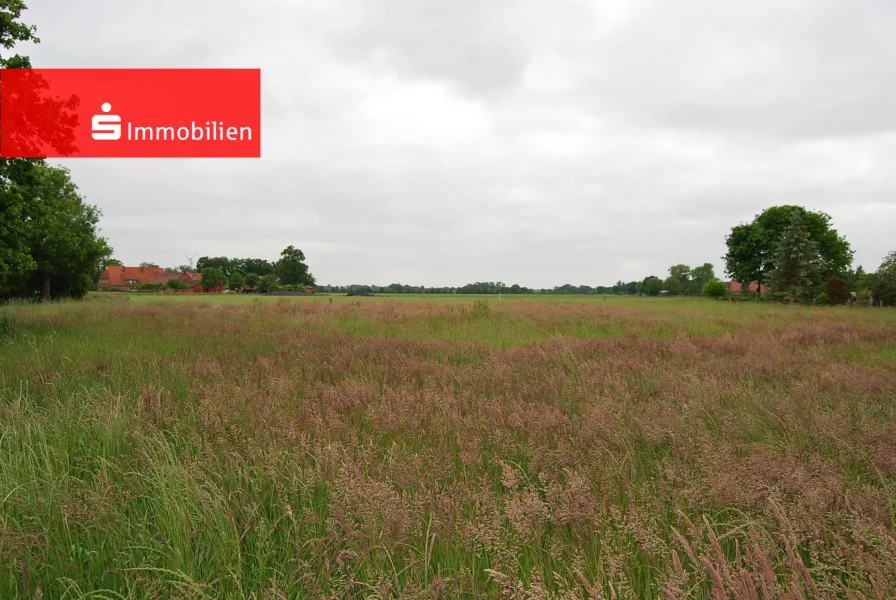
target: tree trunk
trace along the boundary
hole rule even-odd
[[[49,274],[43,274],[42,285],[42,301],[50,301],[51,297],[51,280]]]

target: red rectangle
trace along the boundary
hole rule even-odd
[[[0,74],[0,158],[117,157],[171,157],[175,158],[260,157],[261,94],[259,69],[1,69]]]

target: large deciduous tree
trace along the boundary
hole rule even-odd
[[[236,269],[243,273],[253,273],[258,275],[259,277],[271,274],[275,274],[275,267],[269,260],[254,258],[249,258],[245,259],[235,259],[235,262],[240,266]]]
[[[669,272],[671,277],[678,279],[682,286],[685,287],[690,283],[692,269],[688,265],[680,264],[670,267]]]
[[[40,161],[2,158],[0,162],[0,294],[10,276],[31,271],[35,266],[28,249],[23,231],[26,219],[25,213],[30,185],[33,179],[33,167]],[[20,23],[21,12],[27,8],[22,0],[1,0],[0,5],[0,47],[9,50],[19,42],[40,41],[35,36],[35,27]],[[29,58],[17,55],[6,56],[0,52],[0,68],[30,68]]]
[[[35,275],[40,281],[43,299],[48,300],[52,297],[81,297],[85,295],[97,273],[98,266],[111,255],[111,249],[104,238],[98,236],[97,225],[101,213],[97,207],[84,203],[67,169],[42,165],[38,169],[38,183],[36,197],[32,199],[35,210],[29,244],[37,267]]]
[[[110,251],[104,240],[96,235],[97,209],[83,203],[66,170],[49,167],[40,159],[2,158],[0,162],[0,297],[31,297],[40,289],[42,297],[82,296],[92,284],[90,280]],[[78,98],[63,100],[48,97],[43,91],[47,84],[34,74],[33,87],[17,98],[18,106],[30,106],[29,111],[15,110],[12,118],[25,118],[25,113],[31,114],[29,122],[21,127],[27,137],[15,140],[20,147],[32,149],[50,146],[63,155],[72,152],[77,116],[72,113]],[[20,22],[21,13],[27,8],[23,0],[0,0],[0,49],[9,50],[19,43],[41,41],[34,35],[35,28]],[[1,53],[0,68],[11,69],[31,68],[28,57]],[[33,111],[41,111],[36,118]]]
[[[643,282],[641,288],[641,293],[650,296],[657,296],[663,288],[663,281],[655,276],[648,276]]]
[[[235,261],[226,257],[214,257],[212,258],[204,256],[197,259],[196,268],[200,273],[204,273],[208,269],[213,268],[221,270],[227,278],[234,271],[233,264]]]
[[[276,265],[276,272],[282,285],[314,285],[315,281],[313,276],[310,272],[308,266],[305,262],[305,254],[300,250],[291,245],[282,251],[281,256]]]
[[[29,261],[27,266],[7,276],[5,285],[0,290],[0,295],[8,297],[32,297],[39,292],[42,299],[69,297],[83,297],[90,288],[99,268],[112,253],[106,240],[98,235],[97,227],[100,211],[94,206],[84,203],[66,169],[37,163],[32,166],[32,181],[27,191],[28,201],[23,212],[23,221],[17,233],[17,239],[27,249]]]
[[[715,278],[714,268],[711,263],[704,263],[703,265],[692,269],[690,274],[691,278],[691,283],[689,293],[696,295],[701,294],[705,283]]]
[[[15,159],[0,159],[0,296],[5,285],[9,284],[10,278],[31,272],[36,266],[29,250],[27,233],[29,200],[32,194],[36,180],[35,168],[40,162]]]
[[[831,225],[831,217],[823,212],[809,211],[800,206],[783,205],[769,208],[757,215],[751,223],[736,225],[726,239],[728,250],[724,258],[728,275],[745,286],[755,280],[768,285],[771,273],[775,270],[778,246],[785,231],[790,225],[792,214],[797,211],[809,239],[817,244],[820,259],[818,265],[820,276],[825,278],[844,275],[852,262],[853,252],[848,242]]]
[[[686,289],[679,278],[673,275],[672,275],[663,282],[663,288],[667,291],[669,295],[679,295],[683,293]]]

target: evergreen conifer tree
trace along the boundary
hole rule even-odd
[[[771,276],[771,287],[774,295],[789,302],[810,300],[813,296],[813,290],[820,282],[820,254],[818,244],[810,238],[798,211],[793,211],[790,223],[784,231],[779,242],[775,261],[776,267]]]

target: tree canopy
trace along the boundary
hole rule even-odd
[[[242,274],[238,272],[235,272],[229,277],[228,286],[231,290],[240,290],[246,285],[246,281]]]
[[[259,292],[264,293],[272,292],[277,290],[278,284],[276,277],[273,275],[266,275],[261,277],[259,281]]]
[[[261,276],[275,273],[275,264],[267,260],[258,258],[231,258],[223,256],[215,257],[204,256],[199,258],[196,264],[196,270],[201,273],[210,268],[217,268],[222,270],[228,278],[234,273],[255,273]]]
[[[884,259],[875,274],[871,281],[871,291],[875,300],[889,306],[896,306],[896,251],[891,251]]]
[[[722,282],[714,278],[708,281],[703,285],[702,290],[703,295],[713,298],[722,298],[728,295],[728,287]]]
[[[820,255],[819,244],[811,238],[799,212],[794,210],[791,215],[791,220],[781,237],[775,256],[775,267],[771,274],[771,284],[774,295],[790,301],[805,301],[814,296],[814,291],[820,280]]]
[[[205,290],[226,286],[228,282],[228,279],[223,270],[219,268],[211,267],[206,269],[202,272],[201,285]]]
[[[642,293],[651,296],[655,296],[659,295],[659,292],[663,290],[663,281],[655,276],[648,276],[643,282],[642,289]]]
[[[682,284],[679,278],[678,278],[673,275],[666,279],[663,284],[663,288],[667,291],[669,295],[679,295],[684,293],[685,288],[685,284]]]
[[[4,247],[6,256],[18,254],[13,267],[2,270],[5,275],[0,283],[0,297],[32,297],[38,294],[45,300],[64,297],[83,297],[91,287],[93,279],[111,253],[106,240],[98,235],[97,225],[100,214],[99,209],[84,202],[71,179],[67,169],[49,166],[42,162],[35,162],[30,165],[27,186],[22,186],[22,195],[28,200],[21,205],[20,222],[7,227],[5,231],[13,233],[5,241],[14,241],[11,253],[9,244],[0,243]]]
[[[307,285],[312,286],[316,283],[314,278],[305,262],[305,254],[300,250],[291,245],[282,251],[280,259],[276,262],[276,273],[281,283],[285,285]]]
[[[819,257],[819,275],[824,278],[845,275],[852,262],[853,252],[848,242],[831,225],[831,217],[823,212],[809,211],[800,206],[783,205],[769,208],[757,215],[751,223],[734,226],[726,239],[728,251],[724,257],[727,273],[734,279],[746,285],[754,281],[768,285],[771,273],[775,270],[778,247],[785,230],[790,225],[793,212],[797,212],[809,239],[818,245]]]
[[[66,169],[48,166],[42,159],[0,158],[0,298],[41,296],[46,299],[68,296],[80,297],[86,293],[99,270],[111,252],[105,240],[98,235],[96,227],[100,213],[97,208],[84,203]],[[50,126],[35,126],[27,128],[33,139],[18,141],[27,145],[51,145],[61,153],[70,151],[74,136],[71,109],[78,99],[62,102],[36,97],[18,98],[20,102],[39,102],[44,114],[37,120]],[[0,47],[7,50],[22,42],[39,42],[34,27],[20,22],[21,12],[27,8],[22,0],[0,0]],[[26,56],[0,54],[0,68],[31,68],[30,60]]]

